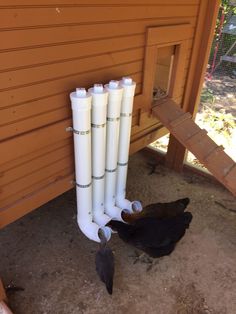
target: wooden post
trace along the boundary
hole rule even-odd
[[[168,148],[165,160],[165,165],[169,168],[173,169],[178,172],[180,172],[183,170],[183,166],[185,157],[186,150],[184,146],[171,134],[170,135],[168,147]]]

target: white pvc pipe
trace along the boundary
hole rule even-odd
[[[105,165],[106,143],[106,117],[107,111],[108,93],[101,84],[95,84],[93,88],[88,89],[92,96],[92,150],[92,199],[93,219],[97,224],[101,226],[105,226],[111,219],[108,215],[104,214],[105,180]]]
[[[142,211],[142,206],[139,201],[135,201],[131,202],[125,198],[126,194],[126,187],[128,166],[129,152],[131,131],[132,115],[134,96],[136,84],[132,79],[127,77],[122,79],[120,83],[123,88],[123,95],[121,107],[120,120],[119,150],[118,153],[117,175],[116,190],[116,205],[121,208],[121,209],[131,213],[134,211]]]
[[[107,119],[107,127],[106,150],[106,160],[105,183],[105,212],[113,219],[123,221],[121,216],[122,210],[115,205],[116,179],[117,160],[118,154],[119,134],[119,130],[121,101],[123,92],[123,88],[120,86],[118,81],[111,81],[106,87],[108,91],[108,96]]]
[[[77,221],[81,230],[88,238],[97,242],[101,242],[98,233],[100,227],[96,223],[92,222],[92,202],[91,169],[91,95],[84,89],[76,89],[76,92],[71,93],[70,97],[72,104],[73,121],[74,143],[75,165],[76,188],[77,200]],[[108,240],[111,235],[111,230],[107,227],[102,228]]]

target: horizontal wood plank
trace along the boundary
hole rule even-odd
[[[22,103],[43,97],[67,92],[69,97],[69,93],[79,86],[89,87],[95,82],[105,83],[113,79],[119,79],[124,76],[132,75],[136,73],[141,73],[142,69],[142,61],[135,62],[129,63],[124,64],[97,70],[85,73],[79,74],[75,73],[71,75],[61,78],[44,82],[37,84],[5,91],[1,93],[1,100],[0,107],[11,106],[17,104]]]
[[[34,209],[42,205],[48,201],[54,198],[68,190],[71,189],[71,181],[73,178],[73,174],[66,172],[68,173],[62,174],[61,173],[61,177],[57,176],[53,178],[47,182],[46,179],[43,185],[32,192],[25,195],[20,198],[14,203],[10,203],[4,208],[0,209],[0,228],[1,228],[28,213]]]
[[[35,67],[31,67],[23,69],[4,72],[0,73],[0,91],[17,88],[35,84],[45,81],[53,80],[58,79],[61,77],[68,77],[73,75],[73,73],[86,75],[87,72],[94,71],[97,69],[103,69],[117,65],[123,64],[131,62],[138,61],[142,60],[144,55],[144,48],[138,48],[136,49],[131,49],[123,51],[116,52],[109,54],[105,54],[73,60],[61,63],[55,63],[47,65]]]
[[[27,163],[22,164],[17,167],[12,168],[7,171],[2,171],[1,174],[0,189],[4,189],[4,185],[10,184],[26,176],[26,177],[31,174],[38,170],[43,169],[47,166],[55,162],[58,160],[66,158],[68,156],[72,156],[72,160],[73,158],[73,149],[72,144],[71,142],[66,144],[65,146],[63,142],[62,144],[63,145],[59,147],[50,151],[45,154],[38,156],[38,158],[29,160]]]
[[[72,125],[71,119],[67,119],[44,128],[37,129],[33,131],[11,139],[1,142],[1,150],[4,151],[4,154],[0,154],[0,165],[16,159],[26,154],[26,152],[29,154],[41,148],[55,143],[58,141],[68,138],[72,136],[70,132],[66,132],[66,128]],[[21,148],[25,147],[25,149]]]
[[[30,8],[22,7],[7,9],[9,8],[1,9],[0,12],[1,28],[8,28],[31,27],[50,25],[56,25],[78,23],[97,23],[107,21],[114,22],[112,21],[134,20],[148,18],[165,18],[171,16],[177,17],[181,16],[196,16],[198,11],[198,5],[184,5],[156,6],[150,5],[136,6],[135,9],[131,6],[111,6],[107,5],[105,6],[93,6],[85,7],[87,6],[63,7],[44,7]]]
[[[29,153],[27,149],[24,150],[24,154],[14,159],[14,158],[0,165],[0,176],[2,176],[9,171],[10,171],[15,168],[20,167],[29,163],[33,161],[37,163],[37,159],[52,152],[53,150],[57,150],[62,147],[70,145],[73,145],[73,138],[71,135],[71,137],[54,142],[39,148],[40,149],[35,149],[34,151],[30,152]],[[12,145],[14,145],[14,143],[12,140]]]
[[[70,6],[74,7],[75,6],[82,5],[107,6],[107,0],[35,0],[32,4],[32,0],[1,0],[1,7],[12,7],[14,8],[19,6],[21,7],[26,6],[35,7],[40,6],[44,6],[48,7],[57,5]],[[118,6],[123,4],[124,5],[131,5],[129,6],[138,5],[151,5],[149,4],[156,5],[194,5],[199,4],[199,0],[165,0],[167,1],[161,0],[109,0],[109,4]]]
[[[1,193],[0,198],[1,206],[5,206],[9,201],[9,197],[13,201],[17,200],[18,196],[23,194],[25,190],[30,189],[39,182],[43,182],[44,179],[52,176],[56,173],[64,169],[70,169],[70,172],[72,172],[74,167],[74,162],[73,157],[71,155],[61,158],[58,155],[58,160],[53,161],[49,164],[44,167],[33,172],[7,184],[7,185],[1,187]]]
[[[0,55],[0,67],[1,71],[7,70],[11,70],[20,68],[29,67],[33,66],[67,61],[70,59],[86,58],[90,56],[104,54],[104,53],[108,55],[113,52],[122,51],[127,49],[138,48],[143,47],[145,43],[144,35],[138,35],[115,38],[113,40],[109,39],[104,39],[102,40],[68,44],[66,45],[45,47],[39,48],[34,48],[26,50],[3,52]]]
[[[118,36],[126,36],[132,34],[140,34],[145,32],[146,27],[170,24],[170,18],[162,19],[155,19],[150,20],[129,21],[113,23],[107,23],[83,25],[72,25],[42,28],[22,29],[15,29],[3,31],[0,32],[0,40],[1,44],[0,48],[0,52],[4,50],[29,49],[27,48],[55,45],[60,45],[72,42],[78,42],[95,40],[99,40],[107,38],[114,38]],[[196,17],[176,18],[175,17],[171,19],[171,24],[189,23],[193,27],[196,25]]]

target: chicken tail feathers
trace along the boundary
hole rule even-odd
[[[112,280],[108,282],[106,282],[106,286],[107,292],[111,295],[112,295],[113,289],[113,280]]]
[[[101,248],[96,254],[95,260],[96,270],[102,282],[104,283],[109,294],[112,294],[113,288],[113,280],[115,268],[114,260],[114,256],[112,250],[108,247],[104,247],[106,248]]]
[[[183,219],[184,224],[186,227],[187,228],[188,228],[191,222],[193,217],[191,213],[189,212],[185,212],[182,217]]]
[[[178,202],[180,204],[183,209],[187,209],[186,208],[190,202],[190,199],[188,198],[182,198],[184,199],[179,199]]]

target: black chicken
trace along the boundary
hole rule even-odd
[[[129,213],[123,212],[122,215],[123,220],[128,223],[132,223],[139,219],[144,218],[155,218],[160,219],[174,217],[184,212],[190,201],[190,199],[188,198],[182,198],[184,199],[179,199],[175,201],[167,203],[156,203],[150,204],[143,208],[144,209],[140,212],[131,214]]]
[[[117,231],[119,236],[123,241],[128,243],[145,252],[150,256],[155,258],[163,256],[168,255],[174,250],[176,244],[184,235],[186,230],[189,226],[191,222],[192,218],[192,214],[189,212],[185,212],[173,217],[160,219],[146,218],[141,218],[135,221],[131,224],[123,223],[119,221],[111,221],[107,224],[115,231]]]
[[[112,294],[113,288],[114,267],[114,256],[112,251],[107,245],[107,240],[103,233],[104,232],[99,232],[99,235],[101,240],[100,247],[96,254],[95,261],[96,266],[96,270],[102,282],[104,282],[106,286],[106,288],[109,294]]]

